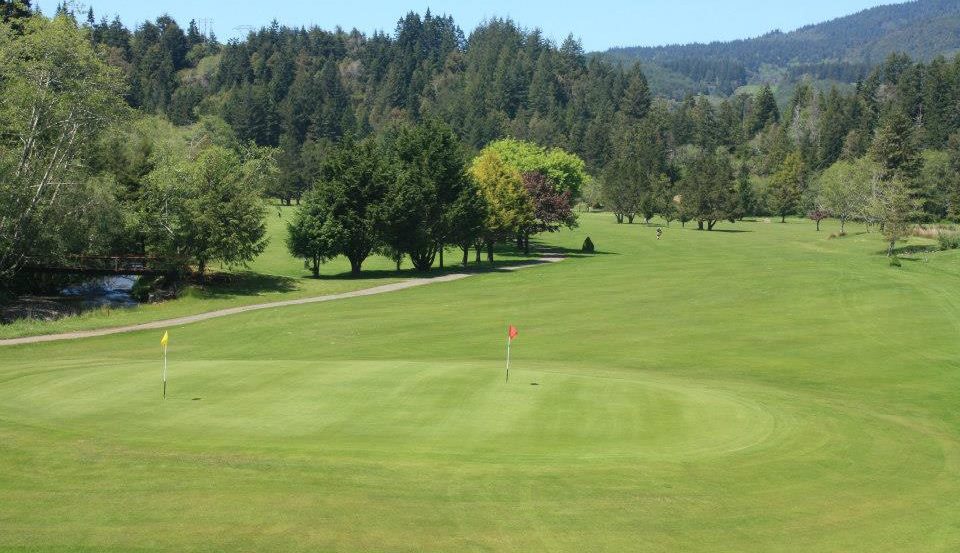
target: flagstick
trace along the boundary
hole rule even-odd
[[[167,349],[165,345],[164,349],[163,362],[163,398],[165,399],[166,395],[167,381]]]
[[[506,364],[506,378],[505,382],[509,382],[510,359],[510,348],[512,340],[508,337],[507,347]]]

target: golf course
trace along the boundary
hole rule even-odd
[[[924,238],[902,244],[901,267],[891,267],[879,234],[849,223],[846,238],[830,239],[838,224],[826,220],[818,233],[811,221],[721,223],[713,233],[671,224],[657,241],[654,225],[618,224],[609,213],[582,213],[576,229],[541,235],[532,252],[565,252],[563,261],[511,271],[486,270],[466,278],[369,296],[259,310],[170,328],[167,399],[162,399],[160,329],[95,338],[0,347],[0,551],[864,551],[957,551],[960,540],[960,251],[928,252]],[[325,278],[311,280],[301,261],[282,254],[283,226],[273,222],[270,248],[251,267],[252,274],[281,275],[289,285],[256,294],[191,298],[117,314],[112,323],[130,324],[245,304],[363,289],[418,276],[410,270],[395,272],[385,258],[362,278],[334,278],[342,259],[324,266]],[[100,317],[55,322],[57,331],[109,327]],[[509,383],[503,377],[507,325],[516,325]],[[587,235],[596,245],[596,254],[579,252]],[[3,337],[46,332],[21,328]]]

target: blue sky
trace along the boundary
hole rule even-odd
[[[606,49],[613,46],[656,45],[696,41],[703,42],[751,37],[778,28],[786,31],[808,24],[827,20],[891,1],[877,0],[724,0],[581,0],[577,2],[558,0],[475,0],[470,2],[409,0],[342,0],[338,1],[276,0],[271,1],[223,0],[82,0],[74,3],[84,13],[88,5],[93,7],[97,17],[118,15],[129,27],[167,12],[185,26],[191,20],[212,19],[212,28],[222,41],[245,34],[243,26],[264,26],[274,19],[285,25],[356,28],[362,31],[393,30],[397,20],[409,10],[424,12],[428,6],[435,13],[451,14],[466,34],[480,22],[492,16],[509,16],[525,27],[540,27],[546,35],[559,41],[569,33],[581,39],[587,51]],[[57,0],[38,0],[39,6],[49,12],[55,7]]]

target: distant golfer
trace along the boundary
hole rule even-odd
[[[657,240],[660,240],[663,232],[661,227],[658,227],[656,231]]]

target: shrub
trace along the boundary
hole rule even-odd
[[[942,250],[960,249],[960,233],[955,233],[943,232],[939,232],[937,237],[941,251]]]
[[[901,263],[900,259],[896,255],[892,255],[889,261],[889,265],[892,267],[901,267]]]
[[[582,248],[582,252],[587,253],[595,253],[595,247],[590,237],[587,237],[583,243]]]

